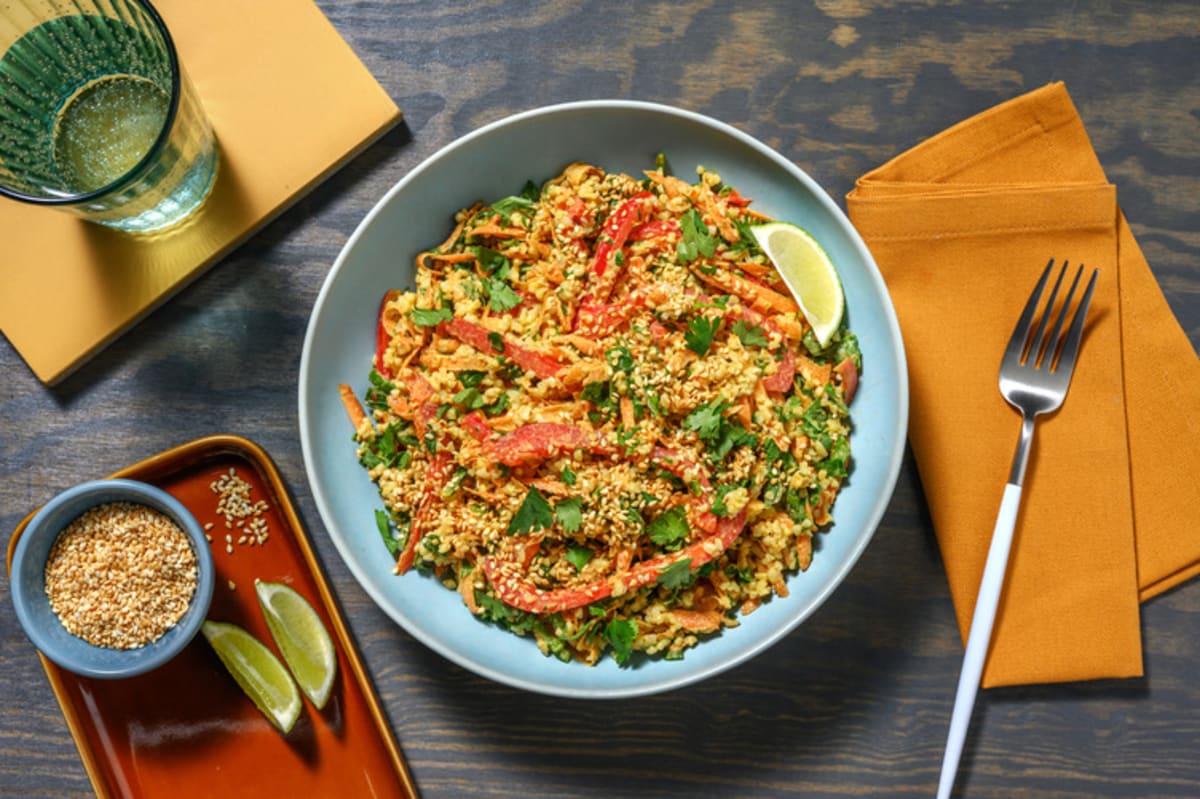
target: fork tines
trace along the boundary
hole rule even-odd
[[[1062,365],[1069,369],[1073,366],[1082,336],[1083,326],[1098,274],[1098,269],[1094,270],[1083,295],[1075,311],[1065,337],[1059,338],[1084,269],[1083,264],[1077,269],[1066,296],[1059,307],[1051,332],[1047,336],[1046,329],[1055,308],[1057,297],[1069,264],[1064,260],[1035,331],[1032,323],[1039,306],[1042,294],[1055,264],[1051,257],[1017,324],[1005,356],[1016,355],[1022,364],[1032,368],[1044,368],[1052,372]]]

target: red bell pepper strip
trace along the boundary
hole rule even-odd
[[[642,223],[647,209],[647,202],[653,195],[649,192],[640,192],[621,203],[608,217],[597,240],[592,262],[588,271],[588,287],[580,301],[580,308],[599,305],[606,302],[617,280],[617,270],[609,270],[609,263],[626,242],[635,226]],[[569,320],[569,329],[576,330],[576,319]]]
[[[481,443],[485,443],[491,439],[493,435],[493,430],[484,417],[477,411],[473,411],[462,418],[461,423],[462,427],[477,441]]]
[[[638,241],[658,237],[681,236],[682,233],[678,223],[672,219],[659,220],[655,219],[641,224],[631,230],[628,237],[628,241]]]
[[[513,467],[547,459],[561,453],[578,449],[593,449],[597,444],[595,438],[587,429],[571,424],[544,422],[525,425],[503,435],[490,444],[487,449],[490,456],[506,466]]]
[[[412,420],[417,437],[424,442],[428,430],[429,424],[437,415],[438,411],[438,405],[433,402],[423,402],[414,412]]]
[[[795,356],[787,341],[783,341],[782,349],[782,358],[779,362],[775,373],[763,379],[763,386],[770,392],[784,393],[792,388],[796,370],[796,361]]]
[[[712,487],[708,475],[694,460],[679,455],[672,450],[660,446],[653,449],[651,458],[654,463],[682,480],[691,492],[691,485],[694,481],[703,490],[698,494],[689,494],[691,505],[690,521],[703,531],[711,533],[716,530],[718,517],[711,512],[712,496]]]
[[[689,569],[695,570],[722,554],[738,537],[745,528],[745,511],[734,517],[718,520],[715,533],[675,552],[642,562],[622,572],[604,577],[582,587],[545,590],[539,588],[520,572],[516,564],[497,558],[484,558],[481,563],[484,573],[502,602],[518,609],[537,614],[558,612],[588,605],[613,595],[618,586],[627,591],[635,590],[655,582],[664,571],[677,563],[687,560]]]
[[[645,214],[645,201],[653,196],[648,192],[640,192],[621,203],[606,220],[599,237],[590,271],[596,277],[603,277],[607,270],[611,256],[623,247],[634,227],[642,222]]]
[[[455,317],[441,326],[446,333],[484,353],[502,354],[510,359],[524,370],[544,379],[554,376],[566,364],[552,356],[525,347],[510,337],[490,331],[486,327],[459,317]]]
[[[391,334],[384,322],[384,311],[388,303],[400,292],[396,290],[391,290],[386,293],[381,301],[376,326],[376,345],[374,359],[374,365],[377,372],[386,379],[390,380],[393,376],[391,370],[384,365],[384,356],[391,339]]]
[[[396,562],[395,573],[401,575],[407,572],[413,565],[417,546],[425,535],[428,518],[433,504],[438,498],[450,476],[453,459],[449,449],[440,449],[433,458],[427,471],[421,495],[411,520],[407,541]]]
[[[624,324],[645,305],[645,297],[633,296],[622,302],[614,303],[599,303],[587,301],[580,305],[577,312],[575,331],[583,335],[601,338],[611,334]]]

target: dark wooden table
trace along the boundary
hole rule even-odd
[[[482,679],[435,655],[393,624],[363,593],[324,534],[307,484],[298,440],[296,387],[301,345],[311,307],[331,263],[361,218],[386,189],[446,142],[507,114],[559,101],[614,97],[664,102],[711,115],[768,142],[819,180],[840,203],[858,175],[970,114],[1055,79],[1065,80],[1139,239],[1193,345],[1200,339],[1200,7],[1191,2],[963,3],[846,0],[676,3],[320,0],[320,6],[402,108],[407,121],[58,387],[41,386],[7,342],[0,343],[0,529],[4,542],[24,513],[75,482],[99,476],[199,435],[225,431],[249,436],[269,450],[284,474],[348,616],[424,797],[667,797],[933,796],[961,652],[945,581],[914,468],[907,462],[882,526],[850,578],[817,614],[770,651],[721,677],[665,695],[626,701],[582,702],[526,694]],[[1192,581],[1143,607],[1146,678],[985,691],[969,739],[960,788],[970,797],[1200,797],[1200,585]],[[27,797],[88,795],[90,785],[41,667],[13,617],[5,578],[0,579],[0,795]]]

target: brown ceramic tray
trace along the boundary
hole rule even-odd
[[[99,680],[76,676],[43,657],[43,664],[98,797],[150,798],[304,796],[417,798],[416,789],[357,650],[275,466],[263,449],[243,437],[219,435],[198,439],[111,474],[152,483],[175,495],[208,529],[218,574],[209,619],[236,622],[273,647],[253,589],[255,578],[289,584],[312,602],[333,636],[338,652],[339,673],[329,702],[321,712],[306,701],[300,718],[287,737],[277,732],[245,696],[200,635],[173,661],[150,673],[124,680]],[[266,503],[242,519],[218,511],[219,494],[213,484],[232,473],[250,486],[249,501]],[[16,543],[33,513],[19,524],[8,547],[9,570]]]

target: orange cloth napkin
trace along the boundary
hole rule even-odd
[[[967,634],[994,522],[1018,437],[1020,416],[1001,398],[997,383],[1001,355],[1027,297],[1049,258],[1100,268],[1100,274],[1070,392],[1060,411],[1039,418],[1006,582],[982,683],[986,686],[1137,676],[1142,673],[1139,603],[1200,572],[1200,537],[1194,517],[1200,492],[1200,360],[1173,316],[1118,206],[1115,187],[1108,182],[1065,87],[1054,83],[976,115],[913,148],[861,178],[847,199],[850,217],[867,242],[887,282],[905,339],[911,382],[910,440],[944,561],[961,632]]]

